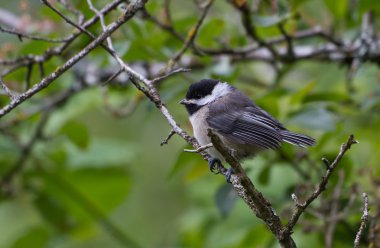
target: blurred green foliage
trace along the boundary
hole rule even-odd
[[[183,148],[188,148],[183,140],[175,136],[164,146],[159,146],[171,128],[154,106],[131,86],[109,89],[109,103],[117,107],[135,100],[138,106],[128,118],[116,118],[104,109],[103,88],[94,87],[77,94],[52,112],[44,129],[44,138],[35,145],[24,169],[11,184],[11,195],[1,195],[0,210],[0,247],[20,248],[25,247],[126,247],[129,239],[145,247],[204,247],[211,248],[278,247],[277,243],[262,222],[253,215],[248,207],[231,192],[223,177],[212,175],[199,155],[183,153]],[[174,76],[164,81],[160,88],[161,97],[182,127],[191,132],[186,112],[178,103],[191,82],[204,78],[218,78],[229,82],[250,96],[262,107],[282,121],[290,129],[316,137],[318,144],[307,152],[307,159],[297,160],[306,150],[285,145],[280,152],[268,151],[244,163],[251,179],[270,201],[281,216],[289,217],[288,209],[294,206],[290,195],[308,183],[315,186],[324,170],[322,156],[332,160],[342,144],[352,132],[361,143],[351,150],[339,166],[345,173],[343,190],[340,202],[342,209],[351,195],[350,186],[356,184],[360,185],[360,191],[378,192],[371,180],[379,177],[380,145],[380,74],[377,65],[362,64],[352,83],[354,93],[347,90],[346,68],[336,64],[302,61],[281,67],[279,75],[270,65],[254,61],[236,63],[222,58],[216,63],[209,55],[195,58],[204,66],[189,73]],[[332,27],[343,37],[351,37],[359,32],[363,13],[369,10],[380,15],[380,8],[370,0],[360,0],[354,10],[350,6],[351,1],[279,0],[279,14],[273,13],[270,3],[263,2],[254,21],[261,38],[266,39],[282,34],[275,25],[281,20],[288,19],[285,26],[289,33],[318,25]],[[127,63],[165,63],[181,49],[183,43],[152,23],[137,17],[131,20],[112,36],[117,51]],[[223,41],[233,47],[241,47],[249,43],[240,21],[239,13],[225,1],[215,1],[195,43],[208,48],[218,48]],[[29,141],[41,117],[38,113],[0,134],[0,171],[3,175],[22,155],[13,136],[23,145]],[[36,0],[24,1],[36,11],[23,12],[16,3],[2,0],[2,7],[22,16],[28,15],[35,21],[47,21],[55,28],[45,36],[62,37],[71,30],[63,21]],[[58,79],[48,88],[2,119],[3,123],[22,116],[38,106],[39,100],[58,94],[77,82],[73,69]],[[296,229],[294,237],[299,247],[323,247],[323,221],[307,213]],[[171,1],[172,18],[176,31],[185,36],[197,21],[199,11],[191,1]],[[334,247],[352,247],[355,232],[359,226],[361,202],[359,197],[351,208],[349,218],[338,224],[334,239]],[[15,36],[0,34],[0,45],[10,44],[18,48],[6,52],[7,59],[30,53],[40,54],[52,44],[26,40],[19,42]],[[114,65],[112,58],[99,48],[88,55],[87,60],[102,68]],[[4,78],[16,89],[22,89],[26,71],[20,70]],[[159,18],[165,1],[150,1],[146,8]],[[68,57],[87,44],[89,39],[82,35],[67,52]],[[48,73],[64,62],[64,58],[54,58],[47,63],[44,70]],[[89,17],[93,15],[84,1],[72,1]],[[338,179],[335,173],[325,194],[327,200]],[[38,68],[33,68],[32,82],[39,82]],[[118,17],[117,12],[106,17],[109,22]],[[315,203],[315,210],[326,202],[321,200]],[[3,106],[7,101],[6,96],[0,96],[0,102]],[[294,160],[307,177],[295,169]],[[99,8],[109,1],[95,1]],[[301,41],[306,44],[317,44],[321,41]],[[92,32],[99,33],[101,28],[92,28]]]

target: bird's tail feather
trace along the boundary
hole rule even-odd
[[[287,130],[283,130],[280,132],[282,140],[288,143],[299,146],[304,147],[312,146],[316,143],[315,139],[305,135],[293,132]]]

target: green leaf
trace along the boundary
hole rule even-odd
[[[302,88],[294,94],[292,96],[290,100],[291,103],[293,104],[302,102],[305,97],[314,89],[316,85],[316,81],[312,81],[308,83]]]
[[[42,222],[38,212],[32,206],[30,197],[18,197],[10,201],[2,202],[0,205],[0,219],[2,223],[0,226],[0,231],[1,235],[0,242],[0,247],[9,247],[24,234],[29,230],[34,227],[38,225],[42,224]]]
[[[254,16],[254,18],[253,18],[255,26],[262,27],[269,27],[277,25],[280,23],[292,18],[296,17],[296,13],[291,13],[281,16],[276,15],[270,16]]]
[[[305,103],[319,101],[346,101],[350,99],[350,98],[348,95],[339,93],[317,93],[313,94],[310,94],[306,97],[301,100]]]
[[[54,150],[48,153],[47,152],[47,157],[54,162],[54,164],[58,166],[62,166],[66,164],[67,160],[67,154],[66,150],[62,149],[64,148],[62,147],[59,148]]]
[[[225,183],[218,190],[215,195],[215,200],[219,211],[223,217],[227,217],[233,208],[238,198],[238,196],[231,184]]]
[[[272,90],[267,94],[263,95],[261,98],[255,99],[256,103],[262,108],[275,117],[279,115],[280,111],[279,104],[279,99],[280,99],[285,96],[288,95],[288,91],[284,90],[285,89],[277,88],[279,89]]]
[[[175,163],[171,169],[168,175],[169,179],[170,178],[177,174],[178,172],[187,167],[199,167],[204,166],[207,162],[203,160],[201,156],[198,154],[191,153],[185,152],[181,152],[178,157]]]
[[[52,134],[58,133],[61,128],[68,122],[76,118],[80,118],[84,116],[84,114],[94,109],[94,107],[101,103],[100,93],[95,89],[89,89],[87,90],[80,93],[82,94],[75,95],[71,97],[69,102],[67,102],[65,106],[54,111],[53,115],[49,119],[46,129],[46,133],[54,133]],[[66,75],[71,75],[70,73]]]
[[[359,1],[358,2],[358,9],[360,13],[360,14],[364,14],[365,12],[372,11],[374,12],[376,16],[379,14],[380,14],[380,5],[378,4],[374,4],[374,1],[372,0],[361,0]]]
[[[290,0],[290,3],[292,7],[292,9],[296,9],[297,8],[304,3],[308,1],[311,1],[309,0]]]
[[[304,109],[300,112],[296,113],[290,120],[289,123],[296,124],[302,126],[306,128],[325,131],[331,131],[335,130],[337,122],[337,120],[333,113],[330,112],[323,107],[313,106],[314,107],[309,107]]]
[[[36,204],[42,215],[52,224],[63,231],[67,231],[73,229],[78,230],[82,229],[95,219],[102,218],[108,213],[112,211],[124,201],[129,192],[130,186],[130,182],[129,175],[123,167],[104,167],[102,168],[81,168],[66,172],[46,172],[34,173],[34,181],[41,180],[43,186],[41,196],[37,199]]]
[[[271,243],[270,242],[272,238],[270,233],[269,233],[267,228],[263,225],[259,225],[252,228],[248,231],[244,239],[239,246],[240,248],[261,247],[271,247]]]
[[[130,144],[124,141],[114,139],[98,138],[93,140],[88,148],[84,151],[78,150],[71,146],[67,147],[67,160],[66,164],[71,168],[86,167],[104,167],[124,165],[128,164],[130,160],[131,161],[135,154],[136,149]]]
[[[60,133],[66,135],[72,143],[76,145],[79,148],[83,150],[87,149],[89,144],[90,138],[88,131],[86,126],[78,122],[74,121],[69,121],[61,128]]]
[[[36,208],[40,213],[43,218],[59,230],[62,231],[67,231],[73,227],[73,220],[71,219],[67,209],[65,207],[61,202],[59,197],[55,196],[51,196],[45,193],[40,193],[35,200],[35,204]]]
[[[47,229],[42,227],[37,227],[31,229],[26,233],[12,245],[12,248],[23,248],[27,247],[40,248],[47,247],[47,246],[49,239],[49,233]]]
[[[258,176],[258,180],[261,184],[266,185],[269,183],[271,168],[272,167],[267,164],[266,164],[259,174]]]
[[[197,40],[201,45],[205,46],[209,46],[215,44],[215,38],[216,38],[221,35],[225,27],[223,19],[212,19],[204,24],[199,31],[198,37]]]
[[[123,202],[129,191],[130,185],[129,175],[125,169],[120,167],[107,167],[105,168],[83,168],[67,173],[65,177],[76,189],[104,212],[108,212]]]
[[[348,1],[346,0],[330,1],[332,0],[324,0],[325,5],[326,5],[331,12],[335,17],[336,19],[340,19],[344,18],[347,12],[348,8]]]
[[[368,98],[364,100],[361,102],[361,106],[362,110],[366,111],[375,110],[377,109],[375,108],[380,108],[380,97],[368,97]]]

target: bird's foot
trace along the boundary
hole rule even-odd
[[[212,173],[217,174],[221,173],[222,171],[223,166],[221,162],[218,158],[211,158],[208,162],[210,170]]]
[[[212,173],[217,174],[224,172],[225,169],[224,168],[221,162],[218,158],[211,158],[208,162],[210,170]],[[231,180],[231,176],[234,172],[231,166],[226,172],[226,175],[225,173],[227,183],[231,183],[230,178]]]
[[[234,172],[231,166],[227,171],[225,177],[226,175],[226,179],[227,183],[231,183],[230,178],[231,180],[231,176]]]

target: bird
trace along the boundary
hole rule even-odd
[[[283,142],[306,148],[315,145],[316,140],[306,135],[290,131],[284,127],[284,125],[264,110],[255,104],[251,99],[236,88],[226,82],[214,79],[203,79],[190,85],[187,91],[185,99],[179,102],[184,105],[188,113],[193,130],[194,136],[200,145],[203,146],[210,144],[211,140],[208,134],[208,129],[213,130],[220,138],[223,143],[234,155],[239,161],[251,157],[264,150],[270,149],[274,150],[279,148]],[[221,162],[225,158],[214,148],[212,147],[207,150],[211,157],[208,162],[211,171],[214,172],[215,167],[220,168]],[[229,168],[226,174],[227,182],[230,182],[231,174],[233,174],[232,168]]]

